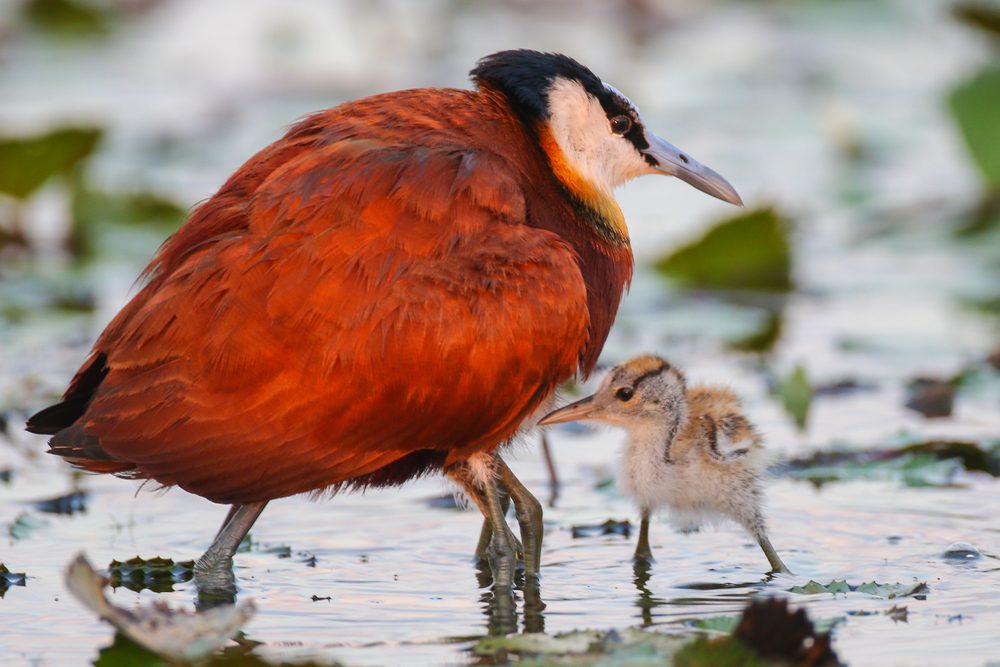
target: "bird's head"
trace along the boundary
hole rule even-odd
[[[687,416],[686,382],[683,374],[660,357],[652,355],[642,355],[614,367],[606,376],[595,394],[551,412],[539,421],[540,425],[582,420],[591,420],[611,424],[633,430],[678,423]]]
[[[649,130],[635,106],[619,91],[603,82],[586,67],[567,56],[528,50],[509,50],[484,57],[470,73],[478,85],[492,87],[504,93],[518,112],[533,124],[555,174],[571,194],[603,215],[613,214],[609,207],[617,208],[613,196],[614,188],[633,178],[647,174],[675,176],[707,194],[737,205],[743,205],[739,195],[725,179]]]

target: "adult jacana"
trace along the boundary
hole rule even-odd
[[[498,583],[510,583],[514,541],[500,511],[498,479],[518,506],[527,568],[537,568],[541,532],[540,507],[493,452],[520,429],[531,427],[560,382],[592,371],[634,267],[627,230],[612,189],[640,174],[671,174],[716,197],[739,205],[739,196],[724,179],[647,130],[631,102],[579,63],[564,56],[517,49],[487,56],[471,71],[476,90],[432,89],[401,91],[350,102],[304,118],[282,138],[251,158],[165,242],[145,272],[146,284],[105,329],[60,402],[30,418],[27,430],[52,436],[49,450],[85,470],[156,481],[234,508],[196,570],[202,586],[229,585],[233,551],[269,500],[295,494],[394,485],[430,471],[441,471],[464,487],[494,527],[490,549]]]
[[[655,509],[668,508],[674,522],[687,526],[722,517],[736,521],[758,541],[774,572],[789,573],[769,541],[763,509],[763,483],[770,461],[761,438],[745,415],[736,396],[728,388],[703,386],[688,388],[683,372],[655,355],[641,355],[612,368],[595,394],[545,415],[538,423],[547,424],[578,420],[590,420],[622,427],[629,433],[618,474],[618,488],[640,507],[641,523],[635,560],[647,562],[652,559],[648,536],[650,518]]]

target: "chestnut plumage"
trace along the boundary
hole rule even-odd
[[[490,453],[531,420],[559,383],[594,368],[634,265],[624,221],[611,190],[643,172],[675,175],[726,201],[740,203],[729,183],[646,130],[630,101],[567,56],[522,50],[488,55],[472,72],[475,90],[421,89],[372,96],[309,115],[243,165],[160,249],[145,272],[145,285],[106,328],[60,402],[30,418],[27,430],[51,435],[50,450],[85,470],[157,481],[221,503],[256,507],[250,524],[268,500],[300,493],[397,484],[422,473],[442,470],[468,489],[482,508],[499,473]]]

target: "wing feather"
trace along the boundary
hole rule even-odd
[[[211,241],[184,250],[183,258],[161,257],[157,275],[110,327],[98,343],[108,368],[82,419],[83,433],[96,439],[111,460],[133,462],[139,474],[222,502],[243,503],[320,489],[372,476],[418,450],[439,453],[418,457],[422,465],[441,464],[499,445],[559,382],[573,375],[588,337],[587,293],[574,250],[555,234],[525,225],[530,209],[517,173],[491,153],[345,138],[298,153],[260,180],[243,210],[225,209],[232,218]]]

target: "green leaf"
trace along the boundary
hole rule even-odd
[[[27,512],[23,512],[8,525],[8,535],[15,540],[28,538],[37,530],[48,526],[49,522],[43,519],[37,517]]]
[[[16,573],[12,572],[2,563],[0,563],[0,598],[4,597],[4,595],[9,587],[14,586],[26,586],[26,577],[25,573]]]
[[[170,663],[148,650],[140,646],[119,632],[115,636],[113,644],[100,650],[98,657],[94,662],[94,667],[170,667]]]
[[[874,581],[853,586],[844,581],[832,581],[827,586],[811,580],[804,586],[794,586],[788,591],[798,594],[819,594],[823,593],[840,594],[845,594],[853,591],[887,599],[910,596],[919,597],[924,596],[931,591],[925,583],[919,582],[908,584],[897,583],[893,584],[879,584]]]
[[[846,581],[839,581],[833,580],[827,585],[823,585],[811,579],[805,586],[795,586],[788,590],[793,593],[804,594],[820,594],[818,593],[844,594],[850,592],[851,588]]]
[[[872,582],[864,583],[856,587],[856,591],[882,598],[891,599],[901,597],[925,595],[929,592],[929,588],[924,582],[917,582],[909,584],[903,584],[899,583],[891,584],[878,584],[872,580]]]
[[[656,269],[688,286],[708,289],[753,290],[787,292],[793,288],[791,277],[791,255],[787,229],[789,224],[771,207],[755,210],[719,223],[701,239],[676,251],[655,264]]]
[[[755,650],[732,638],[727,638],[723,640],[711,640],[703,635],[681,649],[676,655],[673,662],[674,667],[767,667],[774,664],[759,657]]]
[[[40,136],[28,138],[0,138],[0,193],[5,193],[19,199],[27,197],[54,175],[67,174],[92,153],[103,132],[98,128],[64,128]]]
[[[992,190],[1000,188],[1000,110],[1000,67],[987,67],[971,79],[962,83],[952,92],[950,100],[951,108],[968,148]]]
[[[778,389],[778,396],[785,410],[793,419],[799,431],[804,431],[806,427],[813,394],[804,366],[799,364],[781,383]]]
[[[137,592],[147,589],[156,592],[168,592],[173,590],[173,585],[191,580],[194,572],[194,561],[188,561],[176,562],[171,559],[158,557],[146,559],[137,556],[124,562],[114,560],[108,567],[108,579],[113,587],[121,586]]]
[[[507,664],[507,654],[519,655],[518,665],[549,665],[553,664],[582,666],[611,665],[657,665],[670,664],[671,657],[682,647],[692,641],[691,637],[671,635],[632,628],[627,628],[620,631],[578,631],[552,636],[541,633],[531,633],[502,637],[490,637],[482,639],[470,649],[476,656],[501,658]]]
[[[105,34],[109,29],[108,20],[110,15],[93,5],[72,0],[29,0],[23,10],[25,18],[40,29],[60,35],[69,35],[88,36]]]
[[[788,473],[793,478],[807,480],[819,485],[833,481],[848,480],[898,480],[911,487],[931,486],[936,487],[950,486],[955,475],[962,470],[961,459],[955,458],[941,460],[933,452],[865,452],[820,453],[804,459],[790,461]]]
[[[737,616],[716,616],[695,621],[692,625],[697,628],[721,633],[730,634],[734,631],[738,624],[741,617]]]

